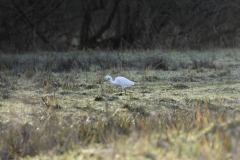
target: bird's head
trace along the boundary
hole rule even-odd
[[[109,81],[112,77],[108,75],[107,75],[102,82],[103,83],[105,81]]]

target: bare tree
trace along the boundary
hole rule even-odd
[[[67,50],[72,46],[78,49],[100,47],[111,47],[115,49],[124,48],[138,48],[142,49],[149,48],[197,48],[212,47],[216,46],[221,47],[238,46],[240,41],[239,37],[240,13],[240,1],[236,0],[227,1],[223,0],[195,0],[197,1],[183,0],[179,1],[173,0],[134,0],[130,1],[126,0],[74,0],[70,1],[64,0],[0,0],[0,50],[4,52],[12,51],[17,52],[41,50],[55,50],[53,51]]]

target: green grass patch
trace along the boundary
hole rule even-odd
[[[0,138],[0,155],[2,159],[127,159],[233,159],[239,157],[238,147],[240,147],[238,142],[240,124],[239,113],[239,90],[240,86],[239,73],[240,62],[238,61],[240,54],[238,49],[222,49],[209,51],[192,51],[180,52],[176,51],[168,52],[157,51],[139,52],[127,51],[122,53],[114,52],[101,52],[97,51],[73,53],[53,54],[42,53],[41,55],[31,54],[26,54],[14,56],[1,55],[0,72]],[[120,87],[113,86],[107,82],[101,83],[106,74],[113,76],[122,75],[137,83],[128,88],[126,93],[120,93]]]

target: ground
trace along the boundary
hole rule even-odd
[[[240,84],[239,75],[240,63],[239,59],[240,49],[215,49],[206,51],[141,51],[107,52],[65,53],[61,54],[61,58],[55,54],[44,53],[38,56],[30,54],[17,55],[14,61],[10,55],[2,55],[3,62],[1,67],[0,78],[1,99],[0,104],[0,123],[2,140],[0,145],[2,158],[12,158],[23,157],[27,159],[48,159],[148,159],[233,159],[239,156],[238,150],[239,146],[238,142],[240,125],[239,116],[240,94]],[[108,82],[101,83],[106,74],[114,77],[121,75],[135,82],[135,85],[127,88],[127,93],[121,93],[121,88],[112,85]],[[30,63],[27,67],[23,65],[35,59],[35,64]],[[53,56],[56,61],[49,61]],[[47,68],[50,63],[52,67]],[[27,56],[31,57],[26,61]],[[64,70],[64,66],[69,70]],[[69,58],[63,61],[65,57]]]

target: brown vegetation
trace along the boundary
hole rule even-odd
[[[41,52],[37,57],[33,54],[9,55],[0,55],[0,159],[109,159],[200,159],[237,159],[239,155],[239,131],[240,127],[239,110],[239,92],[240,82],[238,69],[240,65],[239,58],[240,54],[237,49],[205,51],[205,52],[190,51],[186,52],[162,52],[158,50],[149,52],[128,53],[118,52],[97,52],[90,55],[83,51],[65,54],[60,54]],[[119,89],[107,83],[100,83],[106,74],[117,75],[123,75],[137,83],[124,94],[119,94]]]

